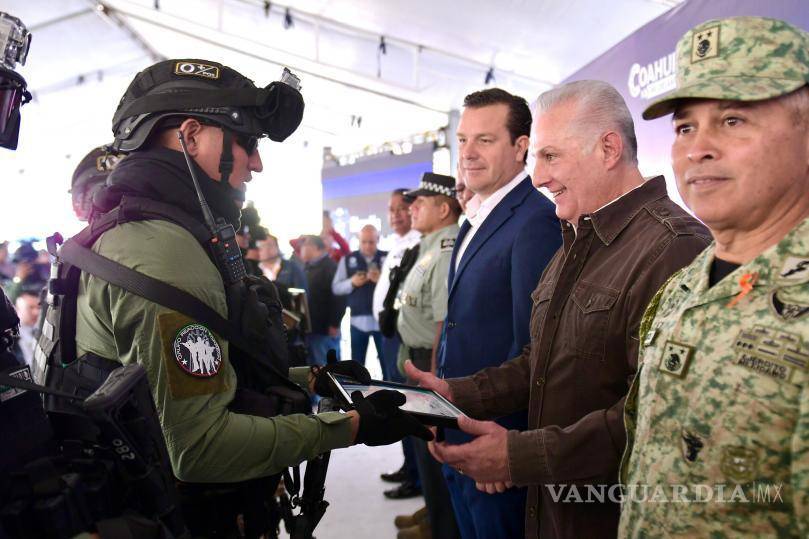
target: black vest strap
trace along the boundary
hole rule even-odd
[[[133,221],[154,220],[163,220],[175,223],[191,233],[200,244],[206,246],[211,238],[211,234],[201,222],[174,206],[147,198],[129,195],[125,195],[115,208],[94,218],[89,226],[78,233],[73,239],[83,246],[90,247],[105,232],[120,224]]]
[[[247,341],[231,323],[210,307],[194,296],[180,289],[127,267],[100,255],[69,239],[60,250],[60,258],[72,265],[86,272],[148,300],[184,314],[206,325],[218,334],[257,361],[261,361],[255,354]],[[298,386],[288,378],[288,373],[283,373],[271,362],[262,362],[269,366],[274,373],[286,384],[292,386],[297,390]]]

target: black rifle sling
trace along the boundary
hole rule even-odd
[[[68,240],[60,249],[59,256],[71,265],[121,288],[153,302],[186,315],[193,319],[206,325],[229,342],[234,344],[254,360],[264,363],[286,384],[299,391],[299,386],[290,380],[287,373],[283,373],[270,361],[265,361],[254,353],[247,342],[232,324],[213,309],[194,296],[178,288],[120,264],[72,241]]]
[[[0,372],[0,386],[1,386],[32,391],[45,394],[52,395],[71,400],[84,400],[70,393],[56,390],[15,377],[8,374]]]

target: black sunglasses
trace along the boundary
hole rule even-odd
[[[258,144],[261,137],[248,135],[234,132],[233,134],[234,138],[237,144],[243,148],[246,152],[248,156],[252,155],[257,149]]]
[[[245,150],[249,157],[257,148],[259,141],[262,137],[261,136],[249,135],[230,130],[236,143]],[[227,129],[227,128],[217,123],[203,120],[198,118],[197,120],[200,124],[219,128],[220,129]]]

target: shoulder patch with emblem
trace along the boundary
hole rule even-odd
[[[443,238],[440,243],[440,247],[441,251],[452,251],[454,247],[455,243],[455,238]]]
[[[772,310],[777,316],[783,320],[793,320],[803,316],[809,313],[809,305],[805,305],[781,300],[778,296],[778,289],[777,291],[772,292],[770,297]]]
[[[210,330],[201,324],[189,324],[179,330],[174,340],[173,349],[175,359],[183,371],[193,376],[204,377],[215,376],[219,371],[222,361],[221,348]]]
[[[158,323],[160,334],[164,367],[170,392],[173,398],[184,398],[219,393],[229,388],[227,376],[222,373],[223,361],[223,348],[215,334],[205,326],[180,313],[170,312],[158,315]]]
[[[220,72],[219,67],[212,65],[195,62],[176,62],[174,72],[176,75],[187,76],[194,76],[211,80],[216,80],[220,78]]]

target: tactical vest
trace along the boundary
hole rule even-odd
[[[362,286],[353,290],[349,295],[347,301],[348,306],[351,310],[351,316],[372,315],[373,292],[375,287],[375,283],[368,282]],[[368,265],[363,255],[358,251],[354,251],[345,257],[345,261],[340,263],[345,263],[347,268],[347,277],[350,278],[359,271],[368,271]],[[377,266],[380,269],[388,252],[377,250],[372,260]]]
[[[275,298],[270,301],[246,280],[225,288],[229,317],[225,319],[198,299],[184,291],[123,266],[92,251],[91,247],[103,233],[122,223],[149,220],[165,220],[184,228],[202,245],[216,266],[216,262],[208,247],[211,235],[204,225],[175,206],[138,196],[124,196],[117,208],[93,218],[90,225],[58,247],[62,238],[49,238],[48,247],[54,258],[47,290],[45,315],[35,353],[35,364],[44,366],[44,384],[50,388],[84,397],[94,392],[113,370],[121,366],[120,362],[90,354],[77,358],[76,339],[77,302],[80,274],[84,271],[154,302],[182,313],[206,325],[229,342],[229,358],[237,377],[236,395],[229,408],[233,412],[267,417],[293,413],[311,413],[308,394],[288,378],[288,357],[280,304],[274,287]],[[235,514],[243,514],[247,536],[260,536],[267,528],[263,497],[273,493],[280,475],[227,485],[180,484],[186,518],[192,533],[215,529]],[[58,397],[46,396],[45,406],[58,435],[80,435],[82,439],[92,440],[97,434],[81,409],[74,403]],[[269,320],[269,327],[255,328],[255,320]],[[241,508],[226,503],[241,500]]]
[[[57,249],[57,240],[49,241],[49,248],[54,256],[46,299],[47,308],[35,354],[37,364],[46,366],[45,385],[82,396],[93,392],[112,370],[120,366],[118,362],[88,354],[81,358],[77,357],[75,337],[79,280],[82,271],[92,274],[150,300],[211,325],[212,329],[230,342],[232,364],[237,376],[239,388],[266,393],[268,388],[282,388],[280,392],[289,393],[284,400],[306,397],[306,392],[287,378],[288,358],[280,304],[276,301],[264,306],[270,313],[262,313],[265,319],[269,318],[271,326],[262,336],[242,322],[252,318],[250,309],[256,309],[255,292],[248,283],[242,282],[225,288],[229,315],[227,320],[188,293],[122,266],[89,250],[93,244],[105,232],[120,224],[146,220],[165,220],[180,226],[193,235],[213,258],[207,247],[211,235],[203,224],[174,206],[138,196],[125,196],[116,208],[93,219],[92,223]],[[48,402],[48,411],[69,411],[56,398]],[[287,412],[288,403],[284,402],[274,415]]]

